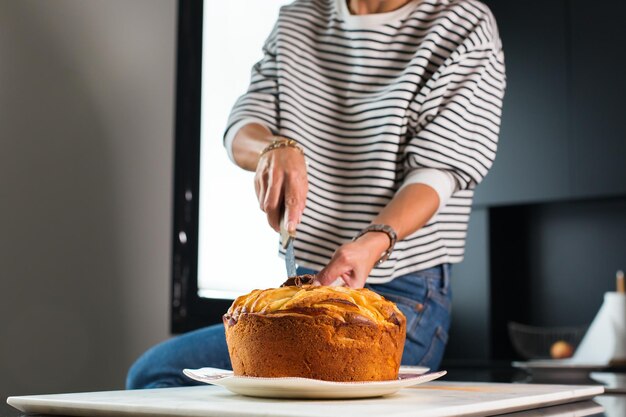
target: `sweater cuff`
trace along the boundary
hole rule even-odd
[[[419,168],[411,171],[406,177],[400,188],[401,189],[411,184],[421,183],[429,186],[435,190],[439,197],[439,205],[438,212],[443,208],[451,196],[457,189],[457,183],[452,174],[443,170],[428,168]]]
[[[249,117],[241,120],[232,125],[226,132],[224,136],[224,146],[227,152],[229,158],[234,164],[235,162],[232,146],[235,137],[239,130],[244,126],[251,123],[257,123],[267,127],[271,131],[269,127],[266,122],[259,118]]]

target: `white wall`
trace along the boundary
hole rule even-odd
[[[7,395],[122,388],[127,367],[144,349],[168,336],[168,318],[173,133],[176,2],[172,0],[0,0],[0,405]]]

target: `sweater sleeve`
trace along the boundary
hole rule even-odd
[[[495,158],[497,146],[503,97],[506,83],[503,54],[498,40],[475,46],[449,59],[433,76],[415,99],[416,117],[412,126],[413,132],[405,149],[405,180],[402,187],[412,183],[423,183],[435,189],[440,196],[440,210],[455,191],[473,189],[485,177]]]
[[[224,136],[224,145],[230,159],[234,161],[232,150],[232,143],[236,134],[240,128],[249,123],[260,123],[276,134],[278,130],[279,110],[277,79],[276,50],[277,26],[276,24],[270,35],[263,45],[263,58],[254,65],[251,71],[251,80],[247,91],[237,99],[230,113]]]

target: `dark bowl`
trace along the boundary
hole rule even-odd
[[[558,341],[564,341],[571,345],[575,351],[581,341],[589,326],[555,327],[542,327],[532,326],[514,322],[509,322],[508,327],[510,339],[517,353],[525,359],[551,359],[550,350],[553,344]]]

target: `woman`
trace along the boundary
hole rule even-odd
[[[234,106],[225,135],[225,146],[231,159],[242,168],[256,172],[254,184],[260,207],[267,215],[269,225],[278,231],[282,218],[291,234],[297,232],[295,251],[300,273],[316,273],[320,284],[342,283],[356,289],[365,286],[396,302],[407,318],[407,337],[402,363],[437,368],[443,355],[450,321],[450,264],[461,262],[474,187],[484,178],[495,157],[505,83],[503,55],[495,21],[487,7],[475,0],[298,0],[282,8],[277,22],[264,47],[264,58],[254,66],[250,87]],[[191,385],[179,372],[186,367],[230,367],[221,324],[175,338],[151,349],[129,371],[128,388]]]

